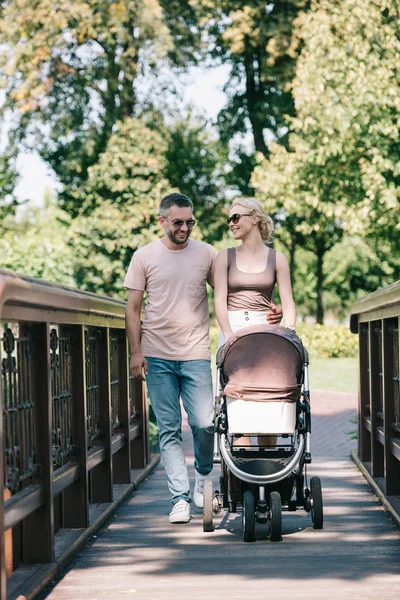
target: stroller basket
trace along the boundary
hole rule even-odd
[[[278,472],[268,475],[258,475],[250,473],[246,473],[238,467],[228,449],[227,445],[226,436],[222,433],[220,447],[221,454],[227,466],[234,475],[240,479],[248,483],[262,485],[276,483],[288,477],[297,466],[303,454],[305,442],[304,435],[300,434],[299,437],[299,444],[297,449],[290,461]]]

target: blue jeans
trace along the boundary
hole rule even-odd
[[[182,447],[182,418],[180,404],[180,397],[188,417],[188,422],[192,430],[194,446],[195,468],[198,473],[206,476],[213,468],[213,458],[214,428],[213,424],[214,408],[211,369],[209,360],[199,360],[177,361],[146,357],[148,365],[147,385],[152,406],[157,420],[159,435],[160,450],[173,503],[181,499],[191,502],[189,478]]]

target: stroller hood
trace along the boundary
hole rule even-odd
[[[269,401],[275,401],[279,400],[293,402],[298,400],[300,393],[303,365],[308,359],[307,352],[299,338],[291,331],[280,326],[264,325],[257,325],[240,330],[234,334],[218,352],[217,357],[217,364],[221,373],[221,383],[224,389],[224,394],[232,398],[246,400]]]

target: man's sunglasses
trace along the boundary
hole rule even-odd
[[[192,229],[194,226],[196,222],[194,219],[190,219],[185,221],[177,219],[176,219],[172,221],[166,218],[167,221],[172,224],[174,228],[179,229],[185,224],[183,223],[185,223],[188,229]]]
[[[236,213],[232,215],[227,219],[227,223],[228,225],[233,224],[237,224],[242,216],[252,216],[252,214],[248,213],[238,214],[240,213]]]

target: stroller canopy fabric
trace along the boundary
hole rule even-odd
[[[308,361],[307,353],[300,339],[291,331],[280,326],[264,325],[257,325],[240,330],[227,341],[217,354],[217,365],[221,370],[221,380],[224,387],[224,394],[229,397],[243,400],[268,401],[283,401],[296,402],[300,394],[303,363]]]

